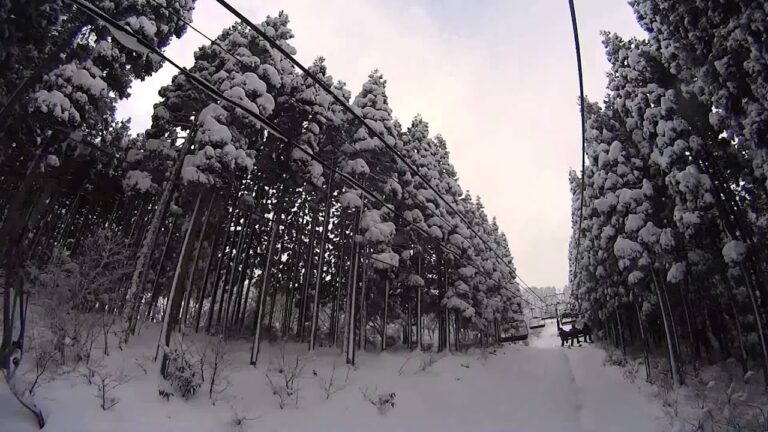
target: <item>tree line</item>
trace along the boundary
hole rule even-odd
[[[115,103],[130,96],[130,84],[159,70],[163,63],[156,54],[126,42],[126,33],[62,1],[0,2],[0,32],[9,37],[0,48],[2,111],[0,115],[0,206],[3,216],[0,239],[3,262],[3,335],[0,359],[11,388],[24,346],[25,327],[46,325],[63,357],[71,344],[85,344],[80,321],[60,315],[98,316],[107,355],[109,331],[126,344],[147,320],[163,323],[157,356],[162,353],[163,375],[173,354],[176,331],[201,332],[252,340],[251,364],[257,364],[261,340],[287,339],[306,342],[310,351],[319,345],[340,347],[353,364],[356,350],[383,350],[396,342],[412,348],[444,350],[495,340],[499,323],[522,318],[521,298],[507,239],[476,197],[461,188],[443,136],[431,134],[427,122],[417,115],[406,128],[394,118],[386,93],[386,79],[375,69],[354,98],[344,82],[333,80],[321,56],[308,69],[336,94],[332,97],[248,25],[239,22],[223,30],[210,44],[198,48],[188,73],[178,73],[159,90],[160,101],[153,105],[151,127],[134,135],[127,122],[115,119]],[[137,37],[160,49],[185,32],[194,7],[193,0],[89,2]],[[259,23],[257,28],[290,54],[295,54],[288,16],[282,12]],[[285,134],[292,146],[250,113],[257,113]],[[197,86],[200,78],[238,107]],[[355,117],[337,99],[350,103]]]
[[[745,372],[760,367],[768,378],[768,354],[765,330],[768,271],[766,252],[768,189],[766,185],[766,138],[768,129],[766,57],[765,2],[688,0],[683,2],[634,0],[630,3],[649,38],[627,40],[609,32],[602,35],[610,65],[607,93],[601,104],[587,102],[586,156],[588,164],[582,178],[574,171],[569,175],[572,195],[571,283],[573,299],[604,334],[625,350],[635,348],[646,356],[660,349],[668,358],[670,378],[678,386],[688,375],[696,374],[705,361],[712,363],[735,357]]]

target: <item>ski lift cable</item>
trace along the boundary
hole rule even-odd
[[[569,0],[569,5],[573,32],[578,74],[580,101],[581,133],[581,177],[580,194],[579,217],[578,228],[576,242],[576,252],[574,262],[574,274],[573,281],[575,284],[579,280],[578,276],[581,235],[583,217],[585,186],[585,178],[586,130],[585,107],[584,89],[583,80],[583,72],[579,38],[576,14],[574,0]]]
[[[464,222],[469,231],[473,232],[498,259],[518,278],[516,269],[505,260],[472,226],[469,222],[408,160],[373,127],[347,102],[328,87],[326,83],[312,73],[300,62],[244,15],[225,0],[215,0],[263,39],[271,46],[298,68],[338,103],[357,120],[362,124],[364,128],[376,138],[402,162],[413,173],[427,185],[440,199],[450,209]],[[531,291],[537,298],[537,294]]]
[[[155,0],[149,0],[151,1],[159,6],[164,7],[169,13],[177,18],[181,22],[185,24],[201,36],[217,47],[230,57],[237,61],[250,70],[254,70],[254,68],[229,51],[217,41],[195,27],[187,20],[186,20],[173,10]],[[515,269],[513,273],[523,287],[529,291],[541,301],[543,301],[519,275]],[[434,215],[450,226],[450,223],[438,214],[432,214]],[[520,294],[507,288],[501,288],[518,295]],[[383,203],[387,207],[391,208],[391,204]],[[401,184],[395,179],[391,179],[399,185]],[[453,252],[452,254],[458,257],[457,253]],[[414,224],[409,222],[409,226]],[[426,232],[422,234],[428,235]]]
[[[256,73],[256,68],[228,50],[219,42],[212,38],[196,27],[188,20],[187,20],[178,13],[166,5],[161,3],[157,0],[149,0],[159,6],[166,9],[169,14],[187,26],[199,35],[215,46],[224,53],[250,71]],[[448,226],[452,225],[451,223],[438,213],[431,212],[429,216],[437,217],[441,220]],[[404,188],[402,184],[396,179],[391,177],[387,179],[392,181],[402,188]],[[298,103],[292,95],[286,95],[291,102]]]
[[[321,159],[298,144],[287,138],[278,127],[269,120],[236,101],[225,96],[209,83],[177,64],[160,50],[136,35],[129,29],[116,21],[96,7],[89,4],[83,0],[68,0],[90,15],[108,26],[119,41],[134,49],[150,51],[164,60],[183,74],[201,89],[213,97],[236,107],[255,119],[268,131],[280,139],[302,151],[309,157],[327,168],[332,172],[346,180],[354,187],[386,206],[391,208],[391,204],[387,203],[347,174],[340,172]],[[430,240],[437,243],[441,248],[454,255],[461,261],[463,261],[459,254],[436,239],[432,237],[418,225],[412,224]],[[527,302],[520,294],[507,288],[501,287],[520,299]],[[482,269],[478,268],[472,263],[466,263],[484,273]],[[393,211],[407,221],[407,219],[393,209]]]

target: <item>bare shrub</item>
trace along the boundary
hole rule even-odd
[[[431,368],[440,358],[439,356],[431,353],[421,356],[419,367],[415,373],[424,372]]]
[[[260,416],[252,417],[248,417],[242,414],[236,406],[230,405],[232,413],[231,424],[234,430],[238,432],[244,431],[247,423],[251,421],[257,420]]]
[[[117,312],[122,297],[119,291],[120,283],[132,270],[134,257],[125,237],[121,232],[105,229],[97,229],[86,238],[79,253],[71,256],[57,249],[44,267],[29,269],[35,286],[35,307],[40,309],[39,315],[43,317],[44,325],[54,338],[54,346],[58,351],[63,365],[68,362],[67,351],[75,351],[74,363],[90,363],[91,351],[97,338],[102,337],[104,355],[109,355],[109,337],[118,318]]]
[[[111,395],[111,392],[120,386],[130,381],[130,377],[122,373],[115,375],[99,365],[97,366],[88,366],[87,369],[91,380],[97,387],[97,398],[99,399],[102,410],[106,411],[119,404],[119,399]]]
[[[403,375],[407,372],[406,367],[413,358],[419,357],[419,364],[413,372],[413,374],[424,372],[431,368],[441,357],[440,355],[433,353],[427,353],[420,355],[412,355],[406,358],[406,359],[400,367],[398,371],[398,375]]]
[[[40,340],[34,333],[32,339],[32,350],[34,354],[34,362],[35,368],[27,373],[33,376],[32,382],[27,389],[28,394],[33,395],[37,385],[44,376],[48,374],[51,366],[54,366],[55,360],[59,354],[53,347],[52,343],[48,340]]]
[[[265,374],[268,383],[273,394],[278,400],[280,409],[284,409],[288,403],[292,403],[298,408],[300,386],[298,381],[305,366],[306,366],[305,359],[298,355],[291,361],[286,358],[285,345],[281,345],[281,354],[276,363],[272,363]]]
[[[223,336],[220,336],[206,346],[205,353],[202,357],[205,364],[209,371],[209,397],[213,405],[219,400],[228,389],[231,384],[228,376],[226,370],[229,365],[228,357],[228,349]]]
[[[343,382],[336,378],[337,365],[336,360],[334,360],[331,368],[330,375],[327,377],[319,376],[319,380],[322,391],[323,390],[327,401],[334,394],[346,388],[352,368],[348,364],[346,367],[346,371]]]
[[[377,408],[378,412],[383,415],[395,407],[395,400],[396,394],[393,392],[378,392],[376,386],[372,390],[367,387],[361,387],[360,390],[365,400],[366,400],[372,405]]]
[[[402,376],[405,372],[405,368],[406,366],[410,361],[411,360],[417,356],[414,355],[412,355],[407,357],[400,367],[397,374]]]

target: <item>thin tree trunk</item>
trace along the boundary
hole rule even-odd
[[[420,285],[417,291],[417,318],[416,329],[417,347],[419,351],[423,351],[422,334],[422,291],[423,287]],[[422,259],[423,255],[420,253],[418,260],[418,274],[421,278],[422,272]]]
[[[342,221],[340,225],[339,254],[338,260],[337,277],[338,278],[333,301],[333,311],[331,323],[332,323],[332,345],[337,346],[338,342],[339,324],[340,316],[341,296],[343,280],[344,249],[346,233]]]
[[[186,327],[190,305],[190,301],[192,294],[192,288],[194,287],[195,277],[199,259],[199,254],[207,228],[209,218],[216,195],[215,193],[211,195],[210,201],[205,211],[203,218],[201,230],[196,243],[191,264],[190,276],[187,281],[184,299],[182,305],[182,318],[180,321],[180,327]]]
[[[741,325],[739,319],[740,316],[737,311],[731,294],[728,291],[727,296],[728,302],[731,308],[733,314],[733,318],[737,334],[738,342],[741,355],[741,362],[743,373],[747,374],[748,364],[748,355],[744,345],[743,332],[742,334]]]
[[[757,329],[763,360],[762,364],[764,380],[764,385],[768,390],[768,348],[766,347],[765,336],[763,330],[763,320],[759,309],[757,300],[747,272],[742,264],[740,268],[744,276],[746,286],[753,312]]]
[[[297,330],[299,339],[303,341],[305,337],[305,332],[308,302],[309,288],[312,276],[312,267],[314,252],[314,248],[316,237],[317,214],[312,214],[309,242],[305,268],[303,285],[301,297],[301,305],[298,326]]]
[[[280,217],[277,209],[278,205],[276,207],[269,245],[267,252],[265,266],[262,276],[262,285],[258,295],[257,308],[255,315],[254,330],[254,335],[251,352],[250,363],[252,366],[256,366],[260,347],[261,325],[265,292],[268,286],[275,242],[280,222]]]
[[[158,284],[168,251],[169,244],[173,236],[173,231],[175,227],[175,223],[178,215],[174,215],[171,221],[171,227],[170,225],[168,236],[166,240],[156,274],[154,279],[147,311],[145,319],[149,320],[154,309],[155,304],[159,296]],[[133,331],[135,334],[135,325]]]
[[[367,326],[367,288],[369,276],[368,272],[369,266],[368,260],[363,260],[363,272],[360,301],[359,304],[360,322],[359,337],[358,348],[360,351],[364,351],[366,346]]]
[[[255,254],[252,250],[253,241],[257,228],[254,226],[251,231],[248,242],[246,246],[246,256],[245,256],[238,284],[243,287],[244,295],[242,297],[242,301],[239,301],[235,316],[240,318],[236,318],[235,326],[239,329],[243,328],[251,289],[251,284],[253,277],[252,270],[256,259]],[[246,279],[248,279],[248,283],[246,285]]]
[[[682,355],[681,351],[679,339],[679,333],[677,330],[677,326],[675,321],[675,317],[672,311],[672,308],[667,289],[665,279],[661,278],[659,281],[659,286],[666,305],[668,311],[668,315],[671,327],[673,338],[675,351],[677,355],[678,361]],[[682,371],[682,363],[679,363],[680,370]]]
[[[202,285],[199,290],[195,320],[195,333],[199,332],[200,323],[203,309],[203,304],[207,290],[210,274],[211,265],[216,254],[216,249],[220,237],[217,229],[214,234],[214,238],[210,249],[205,268],[205,273]],[[211,300],[209,308],[213,306],[213,302]]]
[[[273,326],[274,314],[276,309],[276,305],[278,293],[279,290],[277,286],[271,290],[270,305],[268,317],[267,322],[267,328],[272,330]],[[281,263],[284,250],[285,246],[285,242],[289,228],[286,226],[286,236],[282,239],[278,248],[277,256]],[[280,281],[282,282],[278,285],[281,287],[285,287],[284,279],[284,275],[281,275]],[[280,274],[279,270],[277,274]]]
[[[190,247],[190,240],[195,227],[198,213],[203,193],[199,192],[190,221],[180,255],[178,260],[174,278],[168,298],[162,329],[160,335],[164,340],[163,344],[165,348],[161,368],[161,374],[165,376],[168,359],[168,351],[170,347],[172,333],[178,317],[178,311],[183,294],[184,276],[182,270],[191,252]],[[157,359],[159,348],[159,343],[155,357]]]
[[[143,240],[141,248],[137,255],[137,259],[135,268],[131,278],[131,282],[126,297],[129,301],[133,301],[133,306],[129,308],[132,317],[138,315],[137,309],[140,302],[133,298],[137,290],[146,283],[146,279],[150,261],[149,256],[154,246],[159,230],[162,221],[165,217],[170,204],[174,189],[180,177],[184,160],[192,145],[197,129],[197,115],[193,121],[193,126],[188,133],[177,160],[175,162],[171,176],[166,182],[164,186],[163,192],[154,211],[151,222]],[[133,333],[136,323],[134,318],[129,324],[129,328]]]
[[[635,309],[638,321],[638,324],[643,344],[644,354],[644,359],[646,374],[646,381],[650,383],[651,375],[651,369],[649,359],[649,344],[648,339],[645,332],[642,318],[639,307],[637,302],[632,301]]]
[[[387,341],[386,339],[387,335],[388,313],[389,298],[390,286],[390,279],[387,277],[385,280],[385,295],[383,315],[382,321],[381,342],[381,350],[384,351],[387,349]]]
[[[228,288],[228,293],[225,312],[223,319],[223,324],[224,332],[226,335],[231,317],[232,300],[235,295],[236,281],[235,275],[238,271],[238,267],[240,263],[240,258],[243,251],[243,242],[246,232],[249,228],[251,218],[249,215],[245,220],[242,228],[240,232],[237,248],[234,254],[234,262],[229,273],[229,279],[226,285]]]
[[[355,356],[355,329],[355,298],[357,283],[357,278],[359,258],[359,244],[355,239],[355,235],[352,236],[353,246],[351,272],[351,277],[348,286],[348,300],[347,323],[346,334],[347,338],[346,343],[346,363],[354,366]],[[357,229],[360,214],[359,210],[355,216],[353,233],[357,233]]]
[[[619,305],[617,302],[617,306],[615,309],[615,314],[617,326],[619,337],[620,344],[623,356],[626,356],[626,346],[624,338],[624,330],[622,324],[621,318],[619,312]]]
[[[286,287],[286,295],[283,317],[283,321],[281,333],[284,338],[292,331],[292,318],[294,307],[294,294],[296,290],[295,283],[298,276],[300,261],[300,248],[302,236],[300,230],[299,222],[297,220],[297,232],[295,239],[294,251],[292,255],[293,258],[291,275],[288,283]]]
[[[217,296],[221,282],[222,272],[222,266],[225,258],[228,254],[227,248],[230,246],[230,242],[232,239],[233,225],[236,223],[234,213],[232,216],[233,220],[231,224],[225,225],[226,231],[225,237],[222,249],[218,259],[213,287],[207,319],[206,328],[206,333],[210,334],[213,321]],[[219,308],[219,317],[221,314],[221,302]],[[221,297],[223,298],[224,294],[223,288]]]
[[[694,359],[693,363],[694,371],[698,372],[699,368],[698,364],[700,359],[700,347],[692,324],[688,306],[688,302],[686,292],[687,280],[687,276],[686,276],[680,288],[681,299],[688,333],[690,339],[691,349],[691,355]]]
[[[668,321],[667,310],[664,303],[656,277],[655,270],[651,271],[654,286],[661,310],[663,323],[667,341],[670,366],[674,386],[678,387],[682,384],[677,362],[673,339]]]
[[[331,198],[333,179],[333,173],[330,173],[326,191],[326,199],[322,230],[320,242],[320,248],[316,276],[316,280],[314,294],[310,334],[309,351],[314,351],[316,342],[317,325],[319,312],[319,294],[323,277],[323,270],[325,254],[326,240],[330,220]]]
[[[255,226],[251,226],[249,230],[248,237],[245,247],[241,255],[240,264],[240,268],[233,282],[233,292],[236,287],[236,301],[230,321],[233,326],[237,327],[238,323],[237,323],[241,309],[245,309],[243,302],[244,292],[247,292],[245,285],[244,287],[245,278],[249,269],[251,249],[256,228]]]

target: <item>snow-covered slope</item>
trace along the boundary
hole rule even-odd
[[[234,412],[247,419],[240,430],[277,431],[406,431],[661,431],[670,429],[659,405],[647,397],[648,389],[625,381],[619,369],[603,366],[604,352],[590,345],[571,349],[560,348],[552,322],[541,333],[531,340],[530,346],[508,345],[494,353],[475,351],[465,354],[434,357],[437,361],[430,366],[430,354],[416,354],[405,351],[358,355],[358,369],[350,372],[348,382],[344,385],[346,372],[342,357],[337,350],[321,349],[314,358],[307,358],[299,384],[299,404],[281,410],[265,379],[269,361],[255,368],[248,366],[247,343],[237,344],[228,369],[231,385],[221,401],[213,407],[205,390],[190,402],[176,399],[166,402],[158,397],[155,366],[146,356],[157,336],[155,328],[148,329],[124,351],[116,351],[103,363],[115,374],[124,373],[133,378],[113,391],[120,403],[105,413],[100,409],[95,386],[88,386],[83,377],[71,374],[44,384],[37,392],[38,401],[48,408],[49,423],[45,431],[217,431],[239,429],[233,424]],[[34,422],[3,388],[0,392],[0,421],[2,432],[35,431]],[[381,394],[395,393],[395,406],[382,413],[363,397],[363,389],[375,399]],[[335,379],[344,387],[327,400],[320,381],[328,378],[334,361],[338,364]],[[293,363],[294,353],[305,354],[304,345],[290,345],[285,358]],[[273,365],[280,356],[278,347],[273,345],[266,352]],[[144,363],[149,373],[145,374],[138,363]]]

